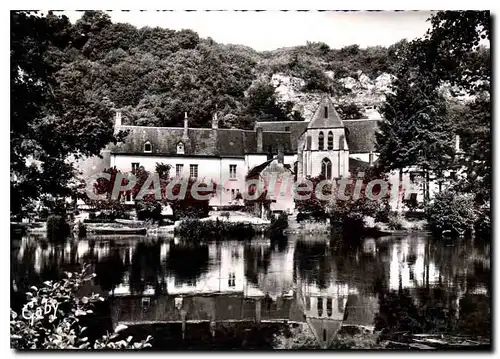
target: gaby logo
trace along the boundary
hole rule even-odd
[[[37,303],[34,301],[29,302],[23,306],[22,313],[23,318],[29,320],[32,327],[36,319],[37,320],[40,320],[51,313],[54,318],[57,316],[57,310],[60,303],[55,300],[48,299],[44,297],[41,301],[41,306],[37,306]]]

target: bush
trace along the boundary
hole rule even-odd
[[[322,222],[326,221],[329,217],[329,215],[323,211],[315,211],[313,212],[299,212],[296,217],[297,222],[299,223],[303,221],[312,220],[320,222]]]
[[[137,218],[140,220],[147,220],[160,221],[162,217],[161,213],[162,211],[162,206],[160,202],[154,201],[137,201],[136,204],[136,208]]]
[[[400,230],[404,229],[404,228],[401,217],[397,215],[393,216],[390,216],[388,222],[388,228],[392,230]]]
[[[41,209],[38,214],[40,220],[44,221],[45,219],[46,221],[49,215],[49,210],[45,207]]]
[[[255,231],[252,225],[243,223],[234,223],[225,221],[216,220],[203,221],[195,220],[183,220],[175,230],[175,234],[180,236],[180,237],[189,241],[197,241],[199,242],[208,239],[221,239],[225,238],[232,239],[250,239],[255,235]]]
[[[87,228],[85,224],[80,222],[78,224],[78,237],[86,237],[87,233]]]
[[[176,220],[189,219],[199,219],[208,217],[209,211],[209,201],[199,201],[195,202],[191,201],[176,201],[171,203],[171,207],[173,211]]]
[[[430,230],[437,235],[442,235],[444,231],[449,231],[452,237],[472,230],[478,218],[478,212],[475,206],[473,196],[469,195],[459,194],[453,191],[446,191],[437,194],[433,202],[426,208],[426,215]]]
[[[70,234],[70,226],[66,221],[65,217],[57,215],[50,215],[47,219],[47,236],[49,240],[60,241],[66,239]]]
[[[23,306],[22,316],[10,309],[10,335],[11,347],[18,350],[29,349],[37,350],[42,349],[142,349],[150,346],[151,336],[140,342],[134,342],[131,336],[123,340],[118,341],[119,333],[127,327],[121,325],[117,327],[114,334],[106,334],[98,339],[94,339],[87,335],[85,324],[96,319],[93,309],[95,304],[105,300],[97,294],[93,294],[89,297],[77,297],[76,294],[81,287],[96,275],[87,273],[88,266],[78,273],[66,273],[67,278],[56,282],[50,281],[44,282],[41,288],[32,286],[26,294],[28,302]]]
[[[272,239],[277,239],[285,237],[284,231],[288,228],[288,218],[287,214],[283,212],[278,217],[274,217],[274,215],[271,219],[271,223],[267,231],[267,233],[270,237]]]
[[[491,214],[489,208],[488,210],[484,210],[480,211],[478,218],[475,224],[474,228],[476,235],[483,237],[490,237],[491,235]]]

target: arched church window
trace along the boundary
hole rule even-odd
[[[323,132],[321,132],[319,133],[318,142],[318,148],[319,150],[323,150],[324,148],[324,136]]]
[[[152,146],[150,142],[148,141],[147,140],[144,144],[144,152],[147,153],[151,153],[152,151]]]
[[[186,153],[184,151],[184,144],[181,142],[180,141],[177,145],[177,154],[182,154]]]
[[[328,140],[327,147],[328,145],[328,150],[333,150],[334,146],[334,140],[332,131],[329,131],[328,136]]]
[[[331,161],[327,158],[325,158],[322,160],[321,169],[321,175],[327,179],[331,179],[332,175],[332,165]]]
[[[332,316],[333,309],[332,306],[332,302],[333,302],[332,298],[328,298],[326,303],[327,311],[327,316],[330,317]]]
[[[339,139],[339,149],[344,150],[345,148],[344,149],[345,136],[343,135],[341,135]]]
[[[317,299],[317,306],[318,316],[320,316],[321,317],[323,313],[323,298],[319,297]]]

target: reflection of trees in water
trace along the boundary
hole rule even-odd
[[[126,270],[126,268],[120,256],[119,248],[112,244],[110,246],[109,254],[103,258],[98,261],[95,265],[96,283],[100,285],[103,290],[110,291],[114,289],[118,285],[122,282],[123,276]]]
[[[450,240],[427,238],[425,244],[425,250],[423,254],[423,261],[424,271],[418,281],[412,280],[413,288],[401,288],[397,291],[388,292],[382,291],[379,294],[380,311],[376,321],[378,329],[384,328],[389,332],[405,331],[416,332],[433,332],[457,334],[490,336],[490,249],[487,244],[479,243],[467,238]],[[415,264],[416,247],[410,241],[409,254],[403,259],[410,266]],[[430,278],[429,274],[431,265],[437,269],[438,278]],[[483,293],[475,293],[481,289]]]
[[[152,286],[155,290],[156,293],[161,292],[164,285],[164,275],[160,255],[161,242],[148,243],[144,242],[138,242],[131,259],[130,280],[130,291],[133,293],[141,293],[145,290],[147,286]]]
[[[309,284],[316,283],[319,287],[321,289],[328,287],[331,282],[333,261],[329,254],[328,248],[326,242],[315,242],[297,241],[295,246],[294,259],[299,276]]]
[[[271,249],[272,247],[273,251],[277,251],[278,253],[282,253],[286,251],[288,247],[288,237],[286,236],[281,236],[277,238],[271,238]]]
[[[258,247],[247,244],[244,248],[244,264],[245,276],[248,281],[253,284],[258,285],[258,280],[259,274],[267,274],[270,266],[270,262],[272,251],[268,246],[258,246]]]
[[[483,241],[473,240],[469,238],[463,238],[461,239],[448,240],[430,239],[429,241],[428,260],[426,264],[430,263],[434,263],[437,267],[439,271],[439,285],[446,285],[451,288],[457,288],[463,291],[472,292],[477,289],[482,288],[490,289],[490,244]]]
[[[208,245],[179,244],[174,244],[172,240],[170,244],[170,249],[166,261],[166,270],[173,275],[177,283],[193,283],[204,273],[208,272],[209,256],[209,249]]]
[[[11,251],[11,287],[16,286],[18,293],[24,293],[33,285],[38,286],[45,281],[50,280],[58,280],[62,278],[64,271],[74,271],[80,268],[78,258],[77,241],[68,240],[64,243],[52,244],[47,241],[42,237],[26,237],[22,240],[20,249]],[[25,296],[13,293],[12,287],[12,303],[25,302]],[[69,251],[65,252],[67,247],[69,247]]]
[[[331,255],[335,262],[339,278],[348,283],[350,287],[356,287],[361,294],[375,295],[388,286],[387,280],[385,273],[389,270],[387,262],[382,261],[378,253],[374,256],[370,254],[365,254],[358,247],[357,251],[352,253],[331,251]]]

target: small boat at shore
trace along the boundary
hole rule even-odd
[[[147,233],[147,229],[145,228],[113,228],[109,227],[111,228],[94,228],[89,231],[93,233],[94,234],[105,235],[109,234],[110,235],[146,235]]]
[[[134,226],[140,226],[146,224],[144,223],[146,222],[137,220],[119,219],[115,219],[115,222],[123,225]]]

